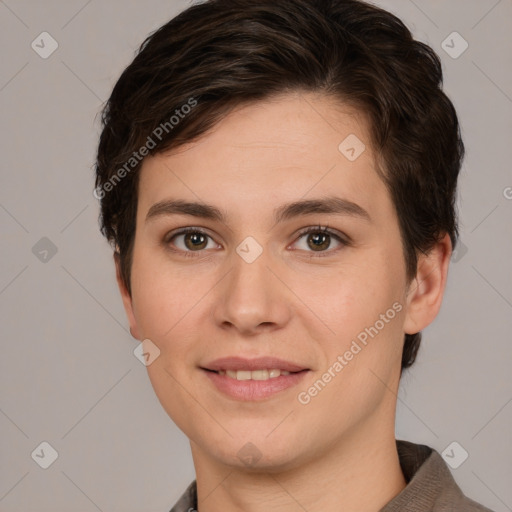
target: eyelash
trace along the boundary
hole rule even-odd
[[[351,245],[349,240],[342,237],[330,229],[328,225],[322,226],[321,224],[303,229],[299,233],[297,239],[298,240],[304,236],[312,233],[316,234],[319,233],[326,234],[333,238],[341,244],[340,248],[332,250],[320,251],[306,251],[312,253],[310,257],[312,258],[329,256],[345,247]],[[172,240],[178,236],[191,233],[200,234],[212,239],[212,237],[200,228],[188,227],[180,230],[170,236],[168,234],[164,239],[165,246],[168,246]],[[169,249],[175,252],[179,252],[185,257],[196,257],[195,253],[203,252],[203,250],[193,251],[184,251],[180,249]]]
[[[297,239],[298,240],[304,236],[312,233],[317,234],[319,233],[326,234],[333,238],[340,243],[341,247],[337,249],[333,249],[324,251],[308,251],[306,252],[311,253],[309,257],[313,258],[320,257],[325,257],[330,256],[334,253],[338,252],[342,248],[350,245],[348,239],[343,238],[334,231],[330,229],[328,225],[323,226],[318,224],[317,226],[309,227],[304,229],[299,232]]]

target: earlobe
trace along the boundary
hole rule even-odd
[[[122,278],[121,269],[120,258],[118,252],[114,252],[113,256],[115,264],[116,272],[116,278],[122,299],[125,311],[130,325],[129,329],[131,334],[135,339],[140,340],[141,338],[138,331],[137,322],[134,314],[133,307],[132,298]]]
[[[415,279],[411,282],[407,297],[407,306],[404,324],[404,331],[407,335],[419,332],[431,323],[438,314],[444,293],[452,248],[451,239],[447,233],[443,238],[434,246],[428,254],[421,254],[418,259],[417,272]]]

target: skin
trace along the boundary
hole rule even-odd
[[[161,353],[146,369],[162,407],[189,438],[196,472],[200,512],[227,511],[340,511],[378,511],[406,486],[395,445],[395,415],[404,333],[415,333],[426,327],[438,314],[446,281],[451,245],[447,235],[426,255],[420,255],[416,279],[408,283],[397,216],[387,189],[376,172],[374,156],[365,118],[334,99],[311,93],[287,94],[236,109],[199,141],[146,159],[141,170],[130,296],[122,282],[117,261],[117,278],[132,333],[137,340],[151,339]],[[271,354],[311,369],[299,385],[260,401],[238,401],[219,393],[200,368],[216,358],[234,355],[252,358]],[[305,406],[296,397],[318,380],[366,327],[371,326],[397,301],[403,309]],[[274,223],[273,210],[285,203],[334,195],[350,200],[368,212],[370,220],[351,215],[313,213]],[[226,211],[226,223],[179,214],[155,217],[145,222],[151,205],[168,198],[206,202]],[[345,247],[332,237],[319,250],[307,243],[316,235],[299,235],[300,229],[327,224],[332,231],[351,238]],[[352,163],[337,148],[349,134],[355,134],[367,147]],[[235,250],[248,235],[254,238],[264,251],[253,263],[247,263]],[[171,240],[165,236],[185,227],[202,228],[209,236],[198,251],[184,234]],[[236,455],[249,441],[260,458],[250,466]]]

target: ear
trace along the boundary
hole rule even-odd
[[[116,278],[123,302],[124,307],[130,326],[130,333],[135,339],[140,340],[141,338],[139,334],[138,328],[133,309],[132,299],[130,294],[122,278],[121,273],[120,257],[118,251],[113,253],[116,270]]]
[[[446,233],[443,238],[437,242],[428,254],[421,254],[418,259],[417,273],[410,285],[407,297],[407,307],[404,325],[404,333],[413,334],[419,332],[431,323],[438,314],[444,293],[452,249],[450,236]]]

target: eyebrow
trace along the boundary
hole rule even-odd
[[[279,207],[274,210],[274,219],[276,223],[282,222],[300,216],[318,213],[327,214],[335,214],[361,218],[367,221],[371,222],[371,218],[367,211],[357,204],[349,200],[334,196],[330,196],[325,198],[302,200],[285,204]],[[174,200],[168,199],[153,204],[148,211],[145,222],[147,222],[158,217],[178,214],[191,216],[216,221],[227,224],[227,216],[225,212],[215,206],[199,202],[191,202],[180,200]]]

